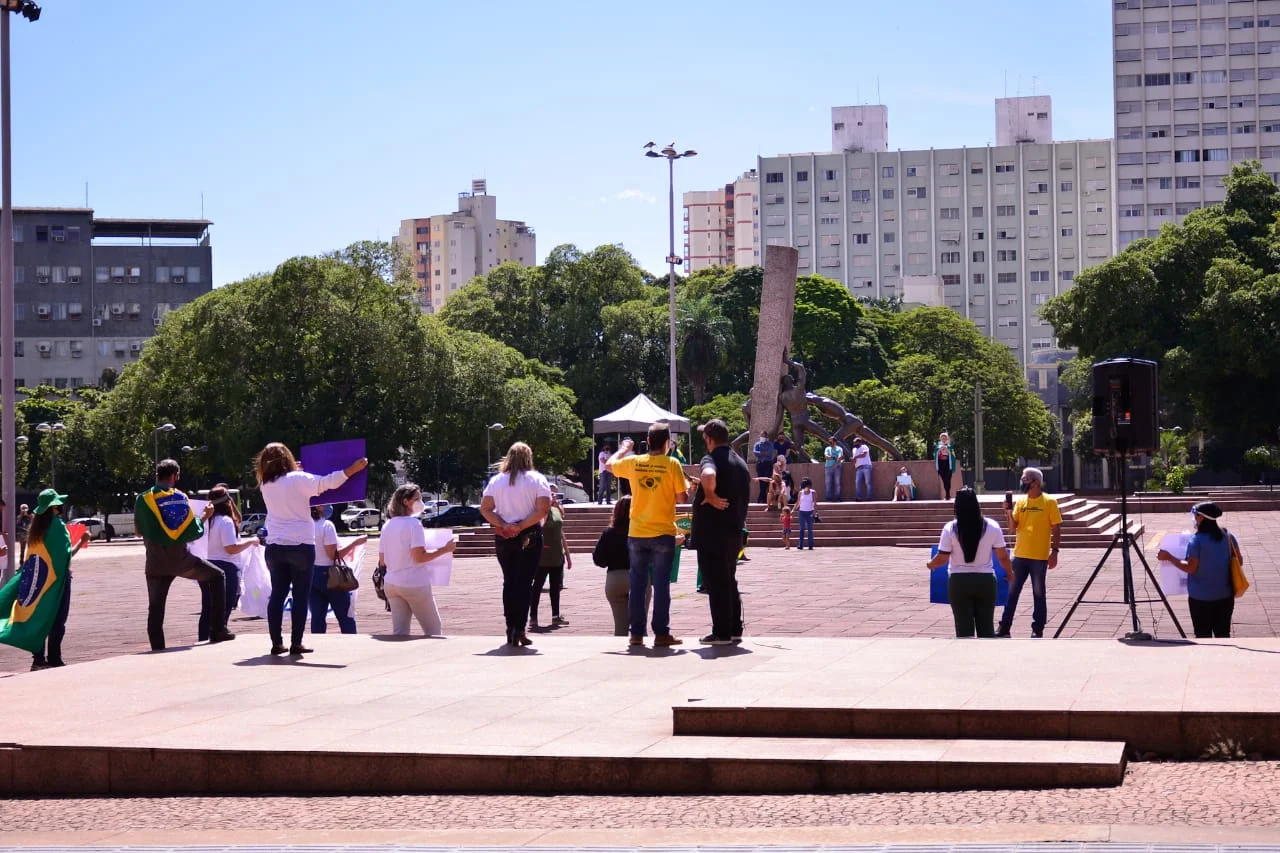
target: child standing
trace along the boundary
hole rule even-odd
[[[792,516],[792,510],[790,506],[784,506],[781,519],[782,529],[782,536],[784,544],[784,550],[790,550],[791,546]]]

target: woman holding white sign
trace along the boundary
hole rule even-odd
[[[432,589],[435,578],[430,562],[454,551],[456,542],[451,538],[440,548],[428,551],[426,532],[419,517],[425,508],[419,487],[411,482],[398,487],[386,509],[389,519],[382,529],[379,541],[379,565],[386,568],[384,589],[392,616],[392,635],[408,637],[412,618],[416,618],[425,636],[439,636],[444,632]]]
[[[1160,560],[1169,562],[1188,575],[1188,606],[1196,638],[1229,638],[1234,608],[1235,591],[1233,585],[1230,564],[1233,550],[1239,560],[1244,563],[1235,536],[1219,527],[1218,520],[1222,514],[1221,508],[1214,502],[1202,502],[1193,506],[1191,511],[1196,531],[1187,547],[1186,559],[1179,559],[1162,548],[1157,555]]]

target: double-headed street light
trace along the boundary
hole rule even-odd
[[[486,472],[492,466],[491,449],[491,436],[493,431],[505,429],[504,424],[500,423],[495,423],[488,426],[486,430],[486,463],[487,461]]]
[[[154,464],[158,465],[159,460],[158,443],[158,437],[161,432],[168,433],[173,432],[176,428],[174,424],[166,422],[156,427],[153,431],[153,438]]]
[[[15,522],[16,479],[15,474],[15,384],[14,267],[12,193],[10,36],[10,14],[19,14],[33,23],[40,18],[41,7],[31,0],[0,0],[0,187],[0,316],[0,439],[0,468],[4,479],[0,492],[4,501],[2,529],[12,532]],[[0,580],[7,580],[14,571],[14,549],[8,549],[0,576]]]
[[[55,435],[65,431],[66,427],[62,422],[56,422],[51,424],[47,422],[43,422],[36,425],[36,430],[49,435],[50,467],[50,488],[56,488],[56,447],[53,439]]]
[[[678,159],[696,156],[697,152],[691,149],[683,152],[677,152],[674,142],[659,150],[654,150],[657,144],[650,142],[645,145],[645,156],[652,158],[667,158],[669,166],[669,253],[666,260],[669,266],[668,286],[669,290],[669,365],[670,399],[669,410],[674,414],[678,414],[676,354],[676,327],[675,268],[677,263],[683,263],[684,259],[675,253],[674,184],[674,162]]]

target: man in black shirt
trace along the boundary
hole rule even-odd
[[[741,640],[743,630],[742,605],[736,578],[737,563],[749,503],[751,476],[745,462],[730,446],[727,426],[723,420],[713,419],[699,428],[709,452],[701,461],[700,484],[693,502],[693,534],[698,564],[708,596],[712,620],[712,631],[700,641],[709,645],[728,645]]]

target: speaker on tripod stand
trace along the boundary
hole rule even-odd
[[[1154,361],[1129,358],[1115,358],[1092,364],[1093,403],[1092,410],[1094,452],[1116,462],[1120,494],[1120,528],[1053,636],[1059,637],[1080,604],[1126,604],[1130,610],[1132,630],[1125,635],[1126,640],[1151,640],[1153,635],[1142,630],[1137,611],[1137,603],[1162,602],[1178,631],[1185,639],[1186,634],[1130,530],[1127,511],[1128,459],[1131,454],[1153,453],[1159,450],[1158,421],[1158,368]],[[1121,551],[1123,570],[1123,602],[1087,601],[1085,596],[1112,553],[1117,547]],[[1159,598],[1137,601],[1135,594],[1131,552],[1136,554]]]

